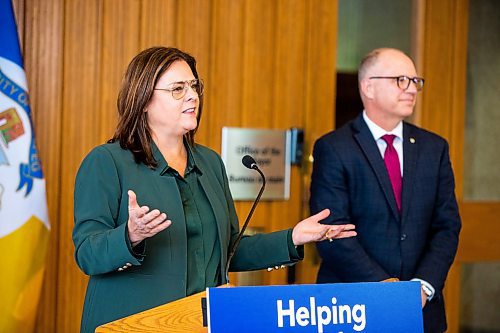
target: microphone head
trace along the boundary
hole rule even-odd
[[[258,168],[258,167],[254,158],[249,155],[244,155],[242,159],[242,162],[244,166],[250,169]]]

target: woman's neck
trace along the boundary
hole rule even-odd
[[[187,152],[184,143],[183,137],[159,137],[154,135],[153,138],[154,141],[169,166],[173,168],[183,176],[184,176],[185,169],[187,164]]]

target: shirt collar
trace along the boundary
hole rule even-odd
[[[188,155],[187,160],[186,174],[192,171],[196,171],[200,176],[202,173],[201,169],[197,166],[196,159],[193,153],[193,147],[185,140],[184,139],[184,143]]]
[[[199,175],[203,174],[200,168],[197,166],[196,159],[193,152],[193,148],[184,138],[184,145],[186,149],[187,153],[187,163],[185,175],[192,171],[196,171]],[[157,170],[159,171],[161,175],[165,174],[168,170],[174,170],[169,167],[167,162],[154,142],[152,142],[152,147],[153,155],[158,164]]]
[[[401,140],[402,140],[403,134],[403,123],[401,120],[398,124],[392,131],[388,132],[376,124],[371,120],[368,117],[365,110],[363,112],[363,118],[367,125],[375,140],[379,140],[382,136],[386,134],[390,134],[394,135],[400,139]]]

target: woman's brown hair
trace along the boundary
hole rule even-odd
[[[127,69],[123,79],[117,102],[119,118],[114,137],[107,142],[114,142],[119,141],[121,147],[132,152],[137,163],[143,163],[151,168],[157,167],[157,162],[154,158],[151,147],[153,142],[151,132],[147,120],[146,108],[152,97],[157,82],[163,73],[176,61],[185,61],[191,69],[195,78],[199,79],[196,67],[196,60],[190,55],[176,48],[158,47],[152,47],[143,51],[133,58]],[[194,138],[197,128],[186,134],[186,140],[192,147],[194,144]],[[197,119],[199,124],[201,118],[203,102],[203,96],[199,96],[199,108]]]

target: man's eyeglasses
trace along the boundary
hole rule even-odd
[[[172,83],[166,88],[156,88],[153,90],[161,90],[166,91],[171,93],[173,98],[178,100],[184,97],[187,92],[188,88],[189,87],[199,95],[197,96],[203,96],[203,81],[200,79],[192,79],[194,80],[181,81]]]
[[[368,78],[371,79],[389,79],[396,80],[397,85],[400,89],[405,90],[409,88],[411,81],[415,84],[417,91],[421,91],[423,89],[424,81],[426,81],[422,78],[416,77],[411,78],[407,76],[376,76]]]

